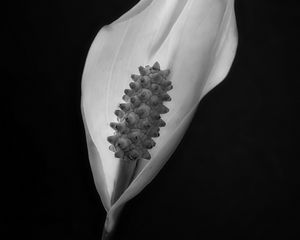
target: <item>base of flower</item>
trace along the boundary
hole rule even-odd
[[[113,236],[114,236],[118,221],[121,213],[125,205],[124,206],[124,203],[115,208],[111,209],[107,212],[107,214],[104,226],[103,228],[101,240],[110,240],[114,239]]]
[[[113,205],[119,198],[122,194],[127,188],[133,179],[134,175],[135,172],[137,167],[138,161],[125,160],[121,159],[120,160],[117,177],[111,199],[111,205]]]

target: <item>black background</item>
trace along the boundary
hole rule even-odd
[[[188,131],[179,147],[157,177],[136,197],[128,203],[121,216],[115,239],[261,239],[299,239],[299,200],[296,196],[299,191],[299,159],[296,133],[298,129],[296,114],[299,110],[298,99],[299,63],[297,34],[299,26],[296,21],[300,10],[295,1],[251,0],[240,0],[235,3],[239,35],[239,44],[236,57],[227,78],[204,98]],[[15,239],[20,234],[22,238],[46,240],[74,239],[99,240],[105,218],[105,212],[94,185],[88,158],[80,107],[80,95],[81,77],[88,50],[95,36],[102,26],[111,22],[135,5],[137,1],[102,1],[98,0],[64,1],[49,1],[12,2],[4,10],[7,14],[4,23],[4,40],[2,57],[5,61],[2,77],[2,110],[4,122],[2,136],[5,141],[2,154],[3,171],[2,190],[2,226],[7,237],[1,239]]]

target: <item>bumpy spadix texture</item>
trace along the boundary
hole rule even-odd
[[[108,148],[115,153],[115,157],[127,161],[135,161],[143,159],[149,160],[151,156],[148,150],[154,147],[156,143],[153,138],[159,137],[159,129],[167,124],[161,118],[161,114],[166,114],[169,110],[162,102],[171,101],[171,97],[166,93],[172,89],[171,81],[167,80],[169,74],[169,70],[161,71],[159,63],[157,61],[152,67],[148,66],[144,67],[140,66],[139,69],[140,75],[131,74],[132,81],[129,85],[131,89],[125,89],[123,99],[127,103],[122,103],[119,105],[120,109],[116,110],[115,114],[118,118],[118,122],[111,122],[110,125],[115,131],[114,135],[108,137],[108,140],[112,145]]]
[[[136,195],[153,179],[175,150],[186,130],[200,101],[208,92],[225,78],[234,59],[237,43],[237,36],[233,0],[142,0],[133,8],[110,25],[102,28],[92,44],[87,58],[82,81],[82,112],[86,131],[90,162],[96,186],[107,213],[106,230],[111,231],[115,223],[117,214],[125,203]],[[111,143],[107,141],[107,136],[114,136],[115,130],[110,127],[111,121],[119,125],[118,115],[127,111],[113,113],[118,108],[125,89],[134,83],[128,77],[141,65],[153,64],[157,60],[163,68],[171,70],[168,80],[172,82],[173,89],[168,92],[172,100],[164,104],[170,111],[161,116],[167,125],[159,130],[159,138],[155,138],[156,145],[149,152],[151,156],[150,160],[141,159],[132,181],[128,187],[115,202],[111,200],[122,159],[116,158],[109,148],[115,140],[110,139]],[[127,89],[124,100],[127,101],[132,89]],[[128,121],[135,121],[136,115],[128,115]],[[188,161],[182,161],[182,164],[193,164],[193,158]],[[126,109],[126,104],[121,107]],[[124,140],[122,144],[128,144]],[[146,91],[145,96],[150,92]]]

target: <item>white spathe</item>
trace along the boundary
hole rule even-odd
[[[119,207],[139,193],[155,176],[177,147],[185,132],[201,99],[208,92],[226,77],[234,58],[237,45],[237,35],[233,0],[142,0],[133,8],[113,23],[102,28],[96,37],[91,47],[87,58],[82,80],[82,110],[88,145],[90,162],[96,186],[108,215],[106,225],[107,231],[111,230],[115,222],[114,217]],[[114,130],[109,127],[109,123],[117,120],[114,113],[122,99],[123,92],[128,86],[131,81],[130,75],[137,72],[138,66],[152,65],[155,61],[159,62],[162,69],[171,69],[170,79],[174,88],[169,93],[173,101],[164,104],[171,110],[166,114],[162,115],[163,120],[167,123],[165,127],[161,128],[160,137],[155,139],[157,145],[150,151],[151,160],[146,162],[133,181],[112,207],[110,201],[116,177],[119,161],[109,149],[108,136],[113,135]]]

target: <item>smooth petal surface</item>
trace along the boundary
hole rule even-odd
[[[135,7],[112,24],[101,29],[90,49],[83,74],[82,89],[82,112],[86,127],[89,156],[96,186],[104,206],[108,212],[106,226],[107,232],[111,231],[114,225],[116,216],[122,205],[136,195],[152,180],[174,151],[182,138],[191,120],[199,102],[204,95],[225,78],[233,61],[237,44],[237,37],[234,10],[234,0],[145,0],[139,2]],[[131,80],[130,75],[137,72],[137,66],[152,65],[155,61],[159,62],[163,69],[171,69],[170,79],[174,87],[170,94],[172,101],[165,105],[171,110],[162,117],[167,124],[161,131],[160,137],[156,141],[156,145],[150,152],[152,157],[150,161],[141,162],[134,180],[112,207],[110,201],[120,160],[115,158],[109,150],[109,144],[105,138],[113,134],[113,130],[109,127],[109,123],[116,121],[114,111],[120,102],[124,90]]]

